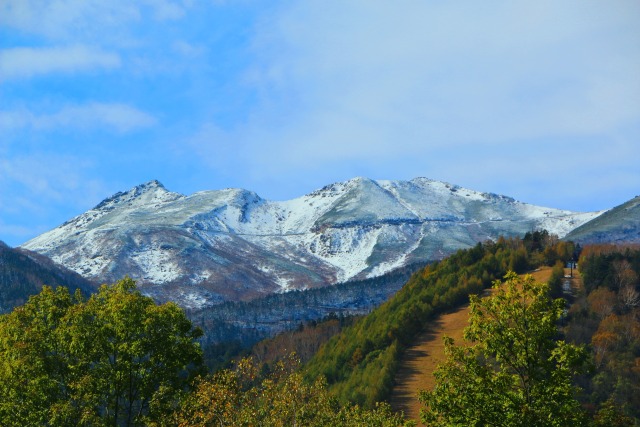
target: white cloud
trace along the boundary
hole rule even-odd
[[[165,0],[147,0],[142,3],[147,4],[153,11],[155,18],[160,21],[169,20],[176,20],[184,17],[185,11],[184,4],[182,5],[178,4],[178,3]]]
[[[0,239],[14,246],[25,241],[88,209],[108,194],[107,188],[102,181],[90,177],[90,171],[97,166],[93,163],[73,155],[62,155],[50,152],[45,152],[20,155],[16,155],[9,158],[0,157],[0,232]]]
[[[205,46],[193,44],[180,40],[172,43],[171,47],[173,51],[189,59],[192,59],[202,55],[206,50]]]
[[[258,103],[233,127],[209,123],[195,139],[198,151],[217,172],[221,168],[243,170],[237,179],[255,189],[284,187],[313,179],[314,185],[357,175],[393,179],[424,175],[487,191],[526,189],[539,194],[556,192],[554,177],[566,178],[562,184],[576,188],[567,199],[573,198],[610,169],[627,178],[626,187],[640,184],[640,176],[626,159],[640,156],[636,133],[640,122],[640,51],[637,43],[640,33],[635,17],[640,14],[640,3],[625,0],[606,5],[599,1],[479,2],[434,2],[418,0],[384,1],[306,0],[281,3],[257,25],[252,47],[256,60],[244,77],[247,84],[254,86]],[[606,157],[597,154],[611,147]],[[536,179],[537,173],[550,178]],[[607,180],[610,190],[616,186]]]
[[[79,204],[85,204],[88,196],[89,200],[94,198],[97,191],[104,191],[103,186],[97,181],[86,178],[86,172],[93,165],[89,162],[72,155],[60,155],[52,153],[38,153],[29,155],[15,156],[10,159],[0,159],[0,182],[7,191],[3,191],[0,195],[0,211],[7,212],[29,210],[46,210],[46,201],[52,201],[62,203],[69,203],[75,200]],[[25,194],[29,195],[27,199],[22,198]]]
[[[54,40],[64,40],[80,38],[95,41],[113,40],[125,37],[124,33],[128,32],[130,24],[138,22],[148,15],[159,21],[182,19],[188,4],[165,0],[147,0],[134,2],[125,0],[4,0],[0,3],[0,26],[12,27],[31,34],[39,34]]]
[[[133,107],[124,104],[88,103],[88,104],[68,106],[54,113],[46,114],[36,114],[28,110],[8,111],[0,111],[0,129],[13,130],[27,128],[35,130],[48,130],[61,128],[85,130],[100,127],[122,133],[128,132],[138,129],[154,126],[157,122],[156,118],[149,114]]]
[[[639,3],[625,0],[609,6],[596,1],[566,2],[545,1],[529,3],[466,2],[442,3],[407,0],[393,3],[378,1],[309,1],[289,3],[259,26],[254,49],[261,61],[249,74],[267,100],[263,106],[274,115],[263,114],[255,124],[276,123],[268,129],[269,149],[256,151],[279,159],[289,157],[293,165],[305,158],[342,159],[344,155],[384,158],[401,150],[416,151],[428,155],[430,148],[459,146],[472,143],[509,145],[518,140],[556,136],[570,137],[615,132],[640,118],[640,82],[636,76],[640,65],[640,53],[635,42],[640,35],[635,18],[640,12]]]
[[[70,46],[68,47],[53,47],[41,48],[23,47],[0,50],[0,80],[14,80],[28,78],[39,75],[44,75],[52,73],[74,73],[99,68],[114,68],[120,66],[121,61],[117,54],[109,53],[83,46]]]

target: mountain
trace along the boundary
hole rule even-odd
[[[17,306],[25,303],[29,296],[39,293],[43,285],[48,285],[54,287],[66,285],[73,293],[77,288],[88,294],[95,290],[95,285],[74,272],[56,264],[44,256],[24,249],[12,248],[0,241],[0,313],[5,313]]]
[[[640,196],[637,196],[627,202],[614,208],[573,230],[566,237],[566,239],[584,244],[591,243],[640,243]]]
[[[601,212],[579,213],[529,205],[504,196],[479,192],[424,178],[407,181],[387,181],[356,178],[345,182],[335,183],[296,199],[285,201],[269,201],[246,189],[229,189],[199,192],[188,196],[168,191],[157,181],[152,181],[108,198],[89,211],[26,243],[21,247],[50,256],[55,261],[89,278],[102,282],[113,282],[127,275],[137,280],[145,292],[160,301],[173,300],[187,308],[196,308],[231,300],[246,300],[273,293],[320,287],[335,283],[374,277],[405,265],[439,259],[456,251],[499,236],[520,236],[528,231],[543,228],[560,236],[598,216]]]

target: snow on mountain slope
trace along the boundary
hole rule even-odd
[[[504,196],[479,192],[424,178],[407,181],[377,181],[366,178],[355,178],[348,181],[329,185],[302,197],[286,201],[268,201],[247,190],[231,189],[204,191],[187,196],[168,191],[156,180],[110,197],[91,210],[24,244],[24,248],[45,254],[65,266],[92,279],[110,282],[127,275],[137,280],[146,292],[159,300],[172,299],[186,307],[198,307],[226,300],[245,300],[269,293],[316,287],[357,278],[373,277],[409,263],[437,259],[486,239],[523,234],[533,229],[544,228],[561,236],[601,213],[578,213],[528,205]]]

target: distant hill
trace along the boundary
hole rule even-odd
[[[86,295],[95,289],[95,285],[74,272],[56,264],[45,256],[19,248],[11,248],[4,243],[0,241],[0,313],[10,312],[15,306],[21,305],[27,301],[29,296],[39,293],[43,285],[48,285],[53,287],[62,286],[68,287],[72,292],[80,288]]]
[[[565,240],[571,240],[582,244],[595,243],[640,243],[640,195],[623,204],[609,210],[592,220],[576,228],[565,236]]]

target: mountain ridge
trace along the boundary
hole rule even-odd
[[[58,265],[43,255],[20,248],[12,248],[0,240],[0,314],[10,312],[14,307],[24,304],[29,297],[40,292],[44,284],[52,287],[67,286],[72,292],[76,289],[80,289],[85,295],[92,293],[98,287],[76,273]]]
[[[597,243],[640,243],[640,196],[637,196],[632,199],[605,212],[601,215],[571,231],[566,237],[582,244]]]
[[[195,308],[228,300],[247,300],[270,293],[309,288],[377,276],[404,265],[438,259],[484,240],[523,234],[533,229],[544,228],[561,236],[601,214],[597,212],[580,213],[526,204],[506,196],[472,190],[427,178],[415,178],[409,181],[373,180],[362,176],[331,184],[303,196],[286,201],[270,201],[249,190],[234,188],[201,191],[188,195],[170,192],[159,181],[153,180],[107,198],[90,210],[23,244],[24,248],[45,254],[61,264],[94,280],[111,282],[128,275],[137,280],[147,293],[161,300],[175,300],[187,308]]]

